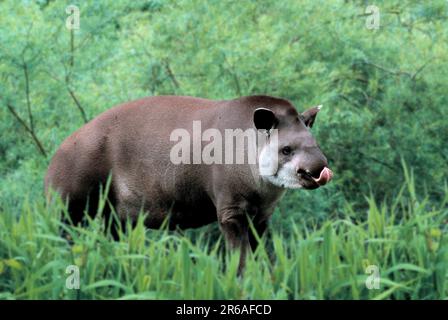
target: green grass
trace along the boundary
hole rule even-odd
[[[367,197],[368,212],[354,212],[350,205],[346,205],[345,218],[326,222],[322,226],[311,228],[305,225],[291,224],[292,232],[286,238],[276,229],[248,260],[245,277],[237,278],[237,255],[224,255],[222,240],[214,241],[199,230],[194,237],[176,232],[146,230],[141,219],[135,228],[121,235],[121,241],[112,241],[110,236],[104,229],[101,219],[95,218],[84,228],[63,226],[60,222],[61,204],[45,205],[43,200],[32,203],[25,201],[19,211],[4,206],[0,215],[0,298],[5,299],[389,299],[446,299],[448,295],[448,265],[447,212],[448,190],[445,186],[445,201],[434,206],[425,198],[418,200],[413,179],[406,171],[406,183],[395,199],[389,203],[377,204],[372,197]],[[66,289],[66,268],[70,265],[78,265],[80,272],[80,290]],[[365,269],[369,265],[377,265],[381,276],[380,289],[367,289],[365,282],[368,276]],[[72,245],[60,237],[59,229],[65,227],[73,239]]]

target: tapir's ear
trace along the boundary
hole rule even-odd
[[[322,107],[322,105],[319,105],[319,106],[311,108],[303,112],[302,115],[304,119],[304,122],[306,126],[311,128],[312,127],[318,112],[319,112]]]
[[[255,127],[259,130],[269,130],[274,127],[277,123],[277,120],[275,115],[274,112],[269,109],[265,108],[257,108],[254,112],[254,116],[253,118]]]

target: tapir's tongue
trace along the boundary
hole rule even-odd
[[[330,181],[333,175],[332,171],[327,167],[323,167],[325,168],[321,171],[319,178],[315,179],[316,178],[313,178],[317,184],[321,185],[325,185],[326,183]]]

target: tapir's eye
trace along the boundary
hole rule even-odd
[[[283,147],[281,151],[283,155],[287,155],[291,154],[292,150],[291,147],[287,146],[286,146],[284,147]]]

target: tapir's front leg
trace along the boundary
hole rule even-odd
[[[240,259],[238,269],[238,275],[242,274],[245,266],[246,254],[250,247],[248,233],[249,228],[245,209],[240,205],[222,203],[217,207],[219,225],[225,237],[227,246],[229,250],[239,250],[240,254]]]

